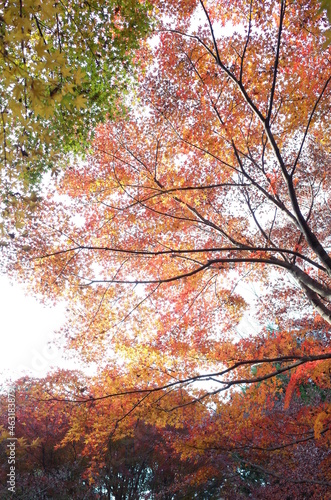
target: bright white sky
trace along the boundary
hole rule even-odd
[[[8,279],[4,276],[0,276],[0,310],[1,314],[0,367],[0,379],[9,377],[16,378],[23,373],[38,377],[43,376],[53,366],[69,366],[64,361],[62,352],[54,348],[50,349],[48,343],[50,339],[54,337],[55,330],[59,328],[64,321],[64,306],[58,306],[51,308],[47,308],[41,305],[35,298],[25,295],[23,287],[17,284],[11,285]]]

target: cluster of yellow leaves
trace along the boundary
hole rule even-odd
[[[115,1],[105,3],[100,0],[78,3],[71,0],[60,2],[52,0],[14,0],[2,3],[0,7],[0,183],[3,198],[0,203],[0,213],[5,220],[6,234],[22,227],[30,207],[25,204],[19,215],[13,202],[20,202],[20,196],[39,185],[42,175],[47,171],[57,174],[67,162],[66,155],[70,153],[85,153],[91,129],[106,116],[123,112],[123,105],[118,103],[118,96],[123,94],[128,83],[127,66],[130,62],[132,50],[139,46],[139,40],[148,30],[150,21],[146,13],[151,11],[148,5],[127,1],[122,2],[120,9]]]
[[[48,0],[41,2],[37,0],[3,2],[0,10],[1,22],[0,41],[1,89],[2,142],[1,163],[3,167],[23,156],[27,158],[36,156],[30,136],[39,137],[39,143],[50,143],[52,139],[51,130],[47,130],[42,119],[49,120],[55,113],[58,105],[62,103],[67,107],[71,106],[80,107],[84,106],[84,101],[80,93],[80,87],[86,77],[86,73],[70,48],[71,45],[79,43],[80,33],[73,29],[69,32],[68,20],[72,17],[70,3],[65,10],[61,4]],[[10,137],[14,127],[15,137]],[[76,56],[80,55],[78,50]],[[50,123],[48,129],[52,128]]]
[[[330,421],[330,417],[331,405],[329,404],[327,409],[326,410],[319,413],[315,421],[314,427],[314,431],[315,439],[319,439],[322,435],[322,431],[326,428]]]

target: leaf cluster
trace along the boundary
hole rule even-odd
[[[19,202],[19,194],[23,195],[36,189],[46,171],[51,171],[55,176],[67,163],[68,154],[85,154],[94,127],[105,119],[123,113],[127,92],[133,77],[131,70],[133,53],[152,26],[151,8],[148,2],[141,3],[130,0],[121,2],[112,1],[106,2],[94,1],[12,0],[0,4],[0,179],[3,196],[7,199],[13,197]],[[2,215],[6,218],[5,206],[2,206]]]

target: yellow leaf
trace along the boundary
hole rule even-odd
[[[47,52],[47,47],[43,41],[44,40],[40,40],[36,46],[35,48],[37,53],[40,58],[45,56],[45,55]]]
[[[319,413],[315,421],[314,428],[314,435],[315,439],[319,439],[321,437],[321,433],[323,430],[323,422],[326,417],[327,419],[327,414],[324,410],[323,412]]]
[[[80,69],[82,68],[78,68],[78,69],[74,76],[74,81],[76,84],[77,85],[81,85],[82,81],[86,78],[86,76],[85,72]]]
[[[86,102],[86,100],[84,96],[82,95],[78,95],[75,100],[75,104],[78,109],[85,108],[87,107]]]

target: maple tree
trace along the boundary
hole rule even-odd
[[[228,354],[225,348],[226,330],[238,323],[246,305],[242,296],[235,291],[238,280],[267,282],[270,268],[282,271],[280,279],[275,278],[271,295],[261,295],[282,327],[290,326],[287,303],[293,301],[293,314],[310,303],[325,322],[330,323],[331,314],[329,308],[331,259],[327,253],[328,237],[327,228],[330,222],[328,161],[330,147],[327,114],[330,96],[329,48],[323,49],[325,22],[316,19],[318,5],[314,2],[266,4],[262,13],[260,4],[239,5],[230,14],[222,3],[209,6],[199,3],[203,22],[194,34],[181,34],[180,24],[189,25],[189,14],[196,15],[194,2],[177,13],[178,28],[164,26],[159,32],[159,42],[155,49],[146,48],[142,54],[146,67],[141,83],[141,106],[133,109],[131,117],[105,123],[97,128],[93,154],[88,162],[68,168],[57,193],[71,197],[63,202],[49,200],[48,210],[37,212],[28,236],[15,244],[23,249],[19,264],[27,267],[37,286],[54,298],[63,293],[83,304],[96,303],[93,311],[86,311],[70,328],[73,344],[80,342],[95,355],[103,336],[119,320],[116,344],[130,350],[142,331],[146,340],[158,330],[155,349],[178,352],[179,340],[194,353],[216,353],[221,331],[224,358],[231,358],[231,330],[228,336]],[[231,37],[214,32],[213,25],[223,25],[234,16],[239,29]],[[73,214],[79,214],[83,222],[75,221]],[[150,64],[151,60],[158,62],[159,70]],[[260,318],[266,313],[261,303]],[[263,57],[256,57],[257,46]],[[171,8],[165,2],[164,11]]]
[[[69,443],[83,429],[82,420],[88,417],[97,439],[87,438],[87,446],[95,445],[95,458],[103,455],[111,414],[115,439],[126,439],[138,419],[161,428],[187,429],[187,436],[172,437],[175,449],[190,458],[190,453],[211,457],[207,465],[192,474],[192,484],[199,484],[232,467],[262,499],[268,486],[271,497],[289,488],[294,498],[309,486],[320,496],[329,487],[330,391],[331,258],[329,254],[330,198],[330,123],[328,118],[331,94],[330,47],[326,45],[328,22],[319,13],[320,4],[312,0],[231,2],[201,1],[160,3],[155,43],[146,43],[138,55],[142,65],[136,102],[128,116],[102,123],[96,128],[93,150],[87,161],[71,164],[42,208],[37,208],[24,238],[18,238],[2,251],[10,271],[32,281],[31,286],[52,300],[65,297],[68,302],[68,321],[64,329],[68,347],[101,365],[99,377],[89,394],[57,395],[55,399],[72,404],[78,423],[66,435],[63,443]],[[256,315],[262,329],[240,336],[236,328],[249,305],[239,286],[242,282],[259,286]]]
[[[130,0],[103,2],[93,0],[88,2],[24,0],[0,2],[0,65],[1,71],[0,94],[0,157],[2,198],[0,231],[4,237],[12,231],[7,219],[14,219],[12,226],[19,231],[27,214],[38,203],[37,184],[47,170],[57,173],[67,162],[68,153],[83,153],[87,146],[89,135],[96,124],[110,116],[123,112],[126,92],[131,78],[129,68],[132,63],[133,51],[139,47],[139,40],[145,36],[151,25],[151,10],[147,2],[141,3]]]

